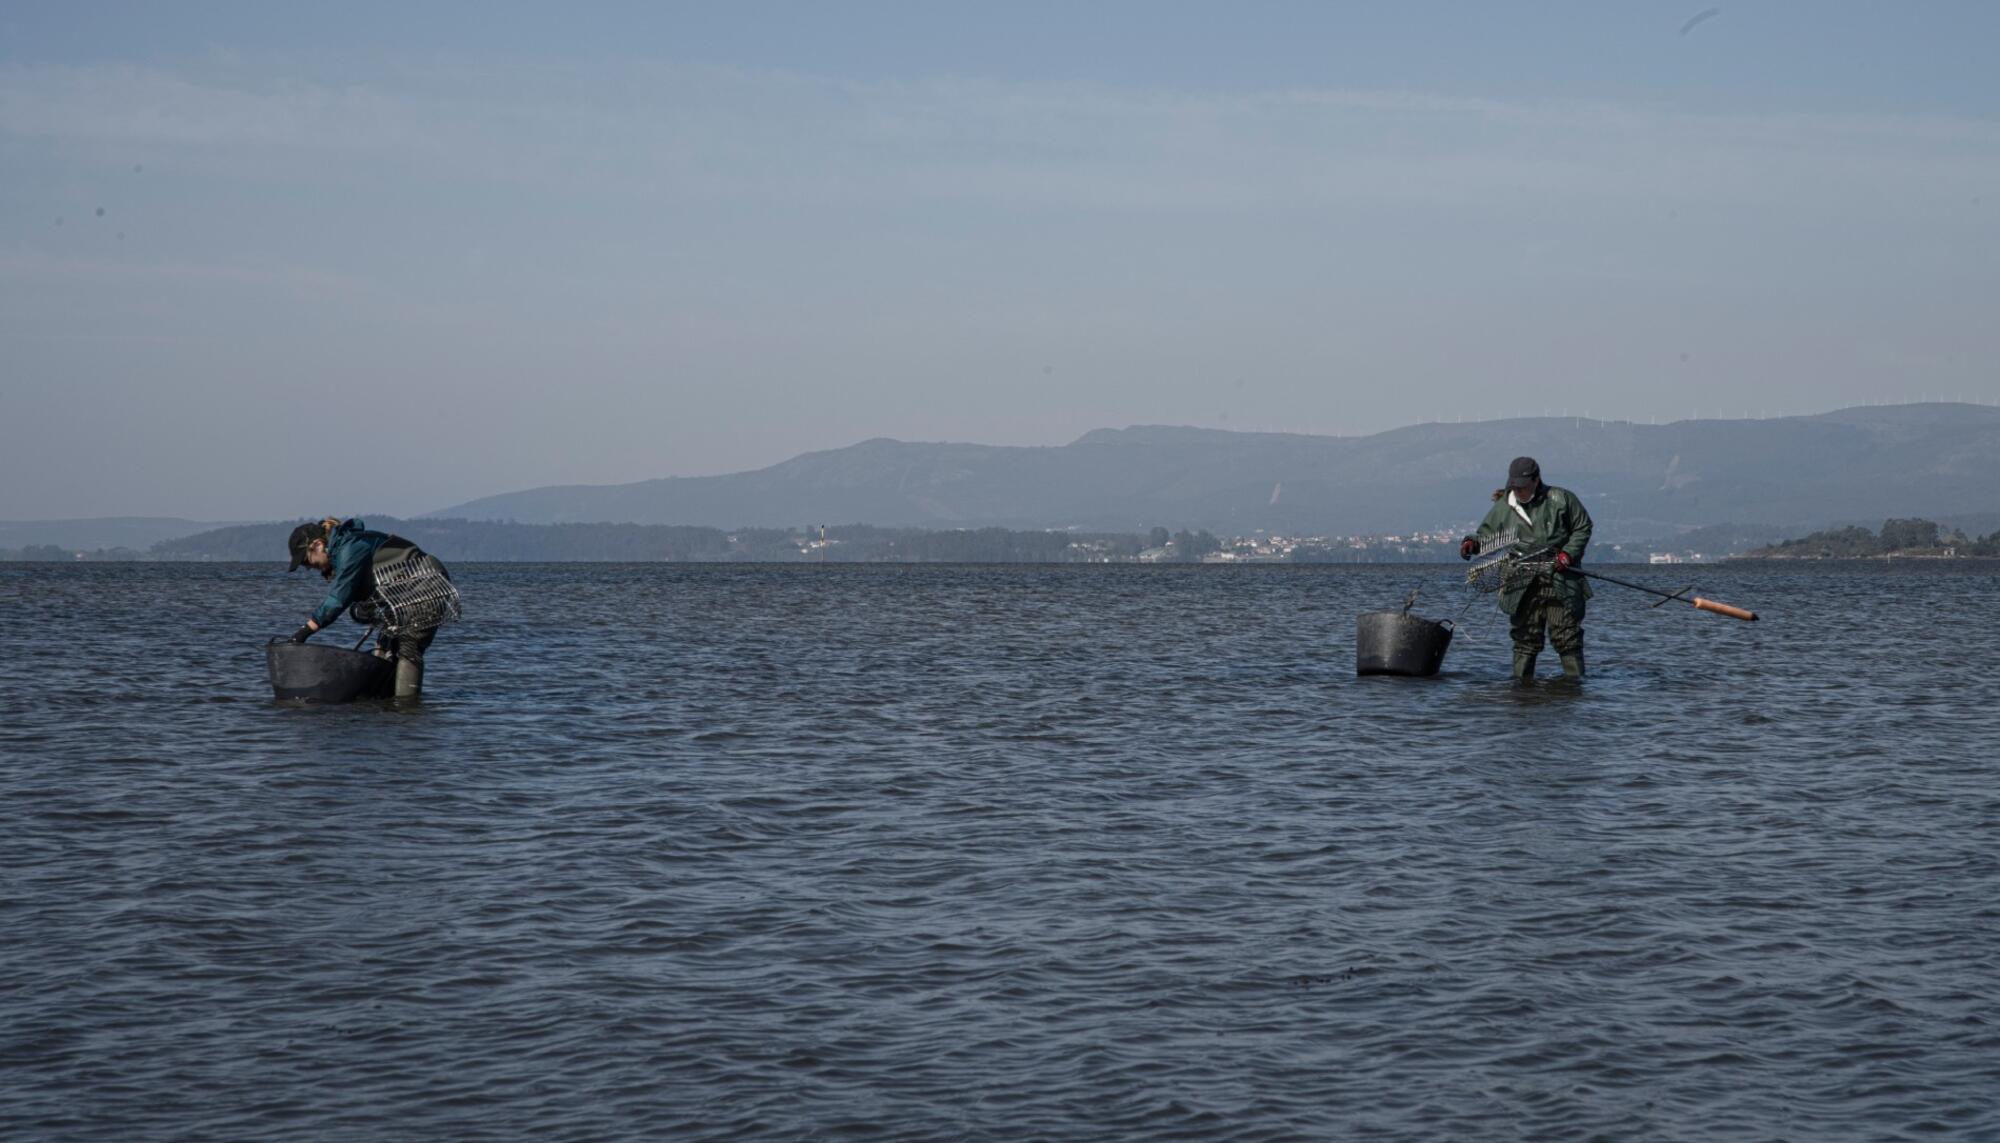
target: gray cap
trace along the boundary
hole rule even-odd
[[[1538,464],[1532,457],[1519,457],[1510,462],[1507,485],[1510,490],[1523,490],[1535,488],[1540,481]]]

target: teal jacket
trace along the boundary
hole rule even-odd
[[[329,533],[326,546],[332,563],[330,592],[310,616],[319,627],[326,627],[352,604],[371,595],[374,589],[373,569],[380,557],[399,559],[417,551],[415,545],[399,537],[367,529],[360,519],[351,519],[336,525]]]
[[[1517,512],[1504,494],[1496,499],[1476,534],[1483,546],[1498,537],[1513,535],[1512,551],[1520,555],[1554,548],[1567,553],[1573,564],[1581,564],[1592,534],[1592,520],[1575,494],[1565,489],[1544,485],[1540,493]],[[1501,609],[1511,615],[1517,610],[1523,597],[1540,576],[1552,576],[1554,593],[1566,609],[1579,617],[1592,593],[1588,581],[1580,576],[1560,574],[1550,569],[1535,575],[1510,575],[1505,578],[1499,597]]]

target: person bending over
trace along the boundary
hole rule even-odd
[[[334,621],[348,607],[369,602],[375,594],[377,574],[402,561],[421,558],[426,554],[412,542],[401,537],[367,529],[360,519],[340,521],[330,517],[316,523],[301,524],[289,535],[290,572],[304,566],[317,570],[331,584],[327,595],[291,639],[300,644]],[[395,660],[394,694],[398,699],[416,698],[421,694],[425,654],[436,634],[436,627],[382,634],[375,653]]]

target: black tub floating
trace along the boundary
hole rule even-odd
[[[276,640],[266,646],[272,686],[276,698],[333,703],[390,697],[394,689],[394,662],[370,653],[334,646]]]
[[[1356,675],[1392,675],[1422,677],[1434,676],[1439,670],[1453,634],[1451,621],[1434,621],[1410,615],[1404,609],[1364,613],[1357,618]]]

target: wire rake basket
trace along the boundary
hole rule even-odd
[[[459,594],[442,564],[429,554],[418,554],[379,566],[374,572],[375,590],[369,601],[372,606],[372,620],[392,636],[423,633],[459,619],[462,614]]]
[[[1550,571],[1553,567],[1554,549],[1546,548],[1532,552],[1516,552],[1512,550],[1517,540],[1510,534],[1498,538],[1485,546],[1482,554],[1466,572],[1466,583],[1479,593],[1490,594],[1501,591],[1510,585]]]

